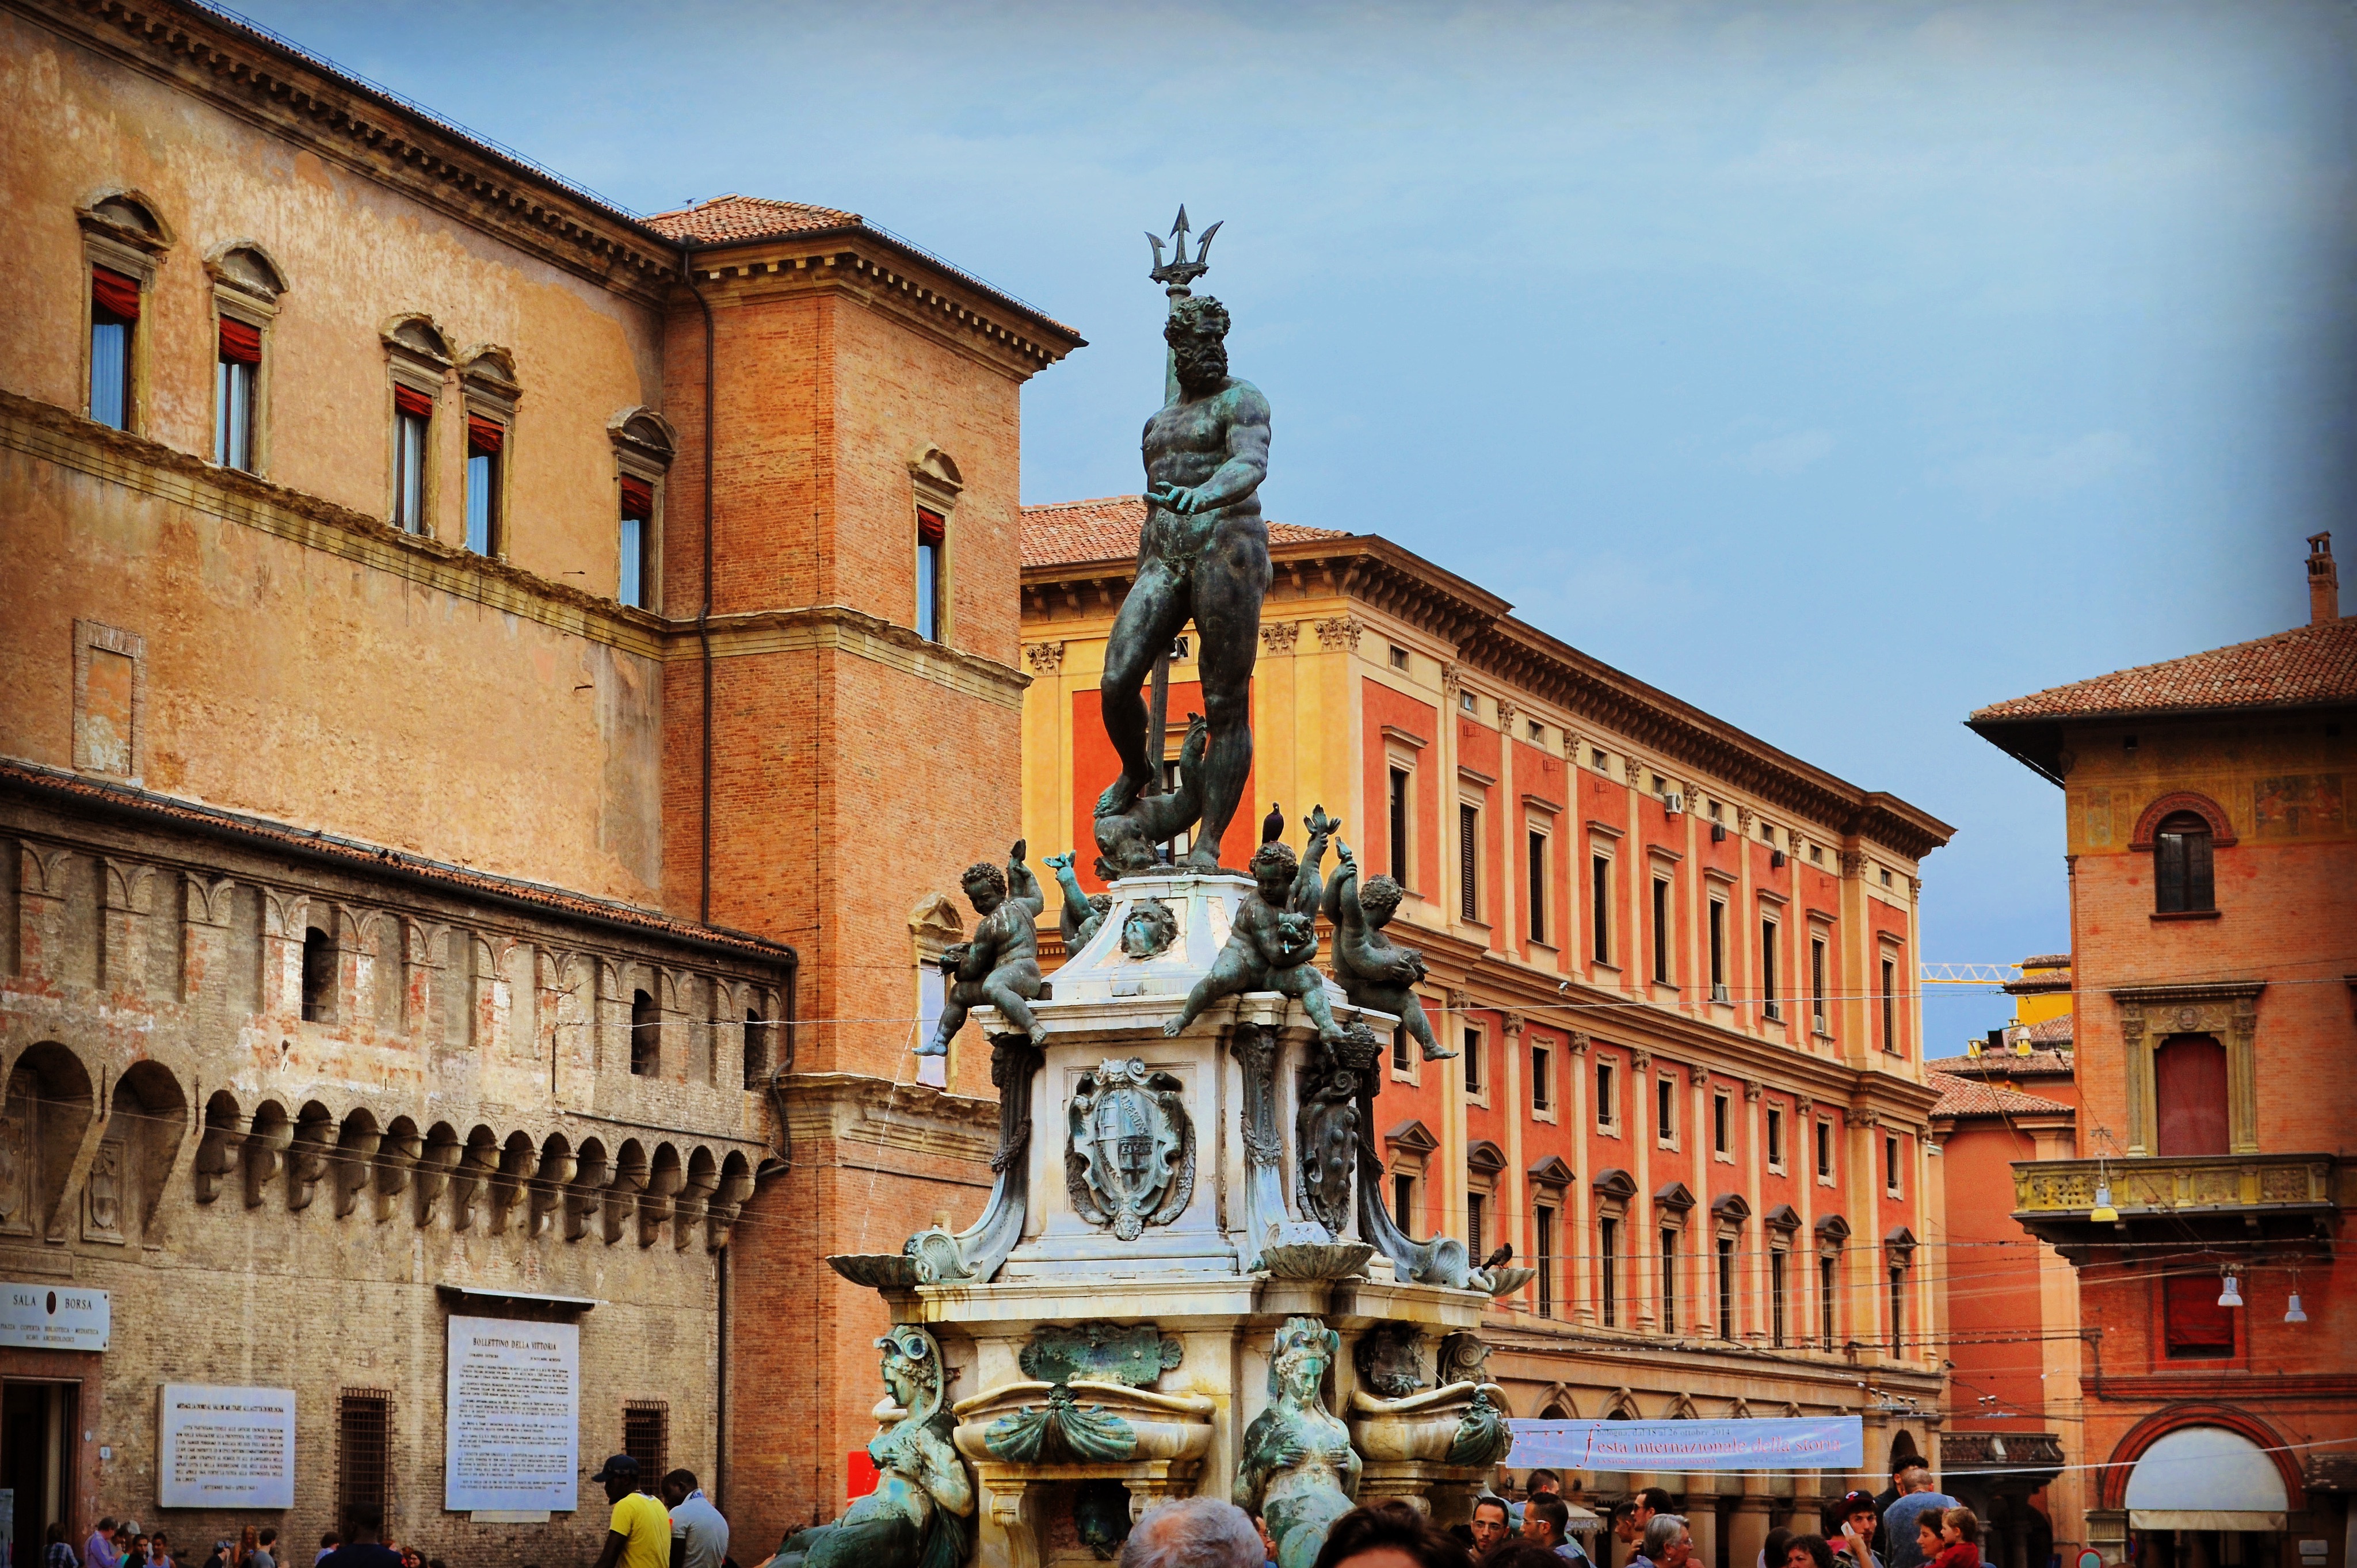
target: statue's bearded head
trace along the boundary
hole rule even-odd
[[[966,869],[962,879],[964,891],[977,911],[987,916],[1004,902],[1007,892],[1006,876],[999,867],[990,863],[977,863]]]
[[[1201,296],[1180,300],[1166,323],[1165,337],[1173,351],[1178,380],[1184,390],[1196,394],[1217,390],[1227,377],[1228,368],[1223,338],[1230,328],[1230,317],[1217,298]]]
[[[1283,842],[1273,840],[1261,845],[1251,858],[1248,868],[1264,901],[1272,905],[1281,905],[1298,872],[1298,860],[1294,851]]]
[[[1378,875],[1366,880],[1360,888],[1360,904],[1369,924],[1377,928],[1386,924],[1395,913],[1403,897],[1403,890],[1398,883],[1386,875]]]

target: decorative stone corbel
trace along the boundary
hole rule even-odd
[[[282,1120],[264,1125],[258,1121],[242,1143],[245,1206],[259,1208],[265,1200],[267,1185],[280,1171],[283,1154],[295,1134],[292,1123]]]
[[[384,1135],[373,1126],[365,1128],[348,1122],[336,1145],[333,1173],[334,1213],[339,1220],[352,1214],[362,1193],[369,1187],[374,1168],[372,1160]]]
[[[710,1207],[707,1220],[707,1251],[717,1252],[728,1245],[742,1204],[751,1194],[755,1182],[749,1172],[724,1176]]]
[[[591,1217],[602,1207],[604,1187],[613,1176],[612,1160],[601,1151],[597,1156],[577,1158],[574,1176],[565,1187],[563,1199],[564,1234],[566,1241],[577,1241],[589,1231]]]
[[[551,1148],[543,1154],[531,1187],[527,1223],[527,1237],[534,1240],[547,1233],[555,1212],[563,1203],[566,1187],[577,1170],[578,1161],[573,1154]]]
[[[300,1123],[296,1129],[288,1149],[286,1195],[289,1211],[303,1211],[314,1199],[318,1183],[328,1176],[332,1154],[328,1139],[334,1123],[322,1121]]]
[[[490,1234],[497,1236],[505,1234],[511,1214],[523,1198],[538,1161],[537,1152],[525,1143],[503,1148],[489,1185]]]
[[[625,1233],[637,1205],[638,1195],[644,1189],[647,1179],[646,1172],[617,1169],[605,1189],[603,1212],[602,1239],[609,1246],[619,1242]]]
[[[712,1197],[718,1185],[717,1174],[708,1174],[701,1177],[691,1176],[676,1198],[673,1228],[673,1238],[675,1250],[685,1251],[692,1238],[705,1220]]]
[[[209,1125],[204,1128],[193,1165],[192,1178],[196,1201],[209,1204],[217,1200],[223,1179],[236,1169],[242,1136],[235,1127]]]
[[[454,1231],[467,1231],[473,1224],[475,1205],[484,1195],[498,1167],[499,1148],[496,1144],[469,1143],[464,1147],[453,1171],[450,1185],[452,1225]]]
[[[641,1248],[651,1247],[661,1238],[664,1225],[673,1218],[674,1196],[684,1183],[684,1173],[678,1165],[651,1170],[639,1195],[637,1205],[638,1243]]]
[[[462,1146],[455,1143],[425,1145],[414,1166],[414,1176],[416,1196],[415,1215],[420,1229],[430,1227],[436,1218],[441,1200],[451,1182],[454,1170],[464,1151]]]
[[[389,1133],[381,1137],[375,1155],[375,1219],[382,1224],[396,1213],[423,1151],[423,1137],[414,1131],[402,1133]]]

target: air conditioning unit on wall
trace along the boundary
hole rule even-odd
[[[1682,814],[1685,810],[1685,800],[1684,794],[1677,792],[1667,792],[1662,798],[1667,813],[1672,815]]]

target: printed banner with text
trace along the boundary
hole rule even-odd
[[[1692,1472],[1823,1469],[1857,1471],[1864,1463],[1863,1423],[1860,1417],[1641,1421],[1512,1419],[1512,1463],[1517,1467],[1545,1466],[1559,1469],[1656,1472]]]

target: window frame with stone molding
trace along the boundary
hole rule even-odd
[[[177,240],[154,202],[142,192],[127,188],[106,188],[75,210],[82,240],[81,384],[85,417],[128,434],[142,435],[149,410],[153,331],[149,324],[156,282],[163,262]],[[140,310],[124,327],[120,365],[122,412],[119,424],[100,418],[95,400],[99,354],[96,334],[98,312],[104,308],[96,295],[94,268],[102,268],[131,280],[138,288]]]

